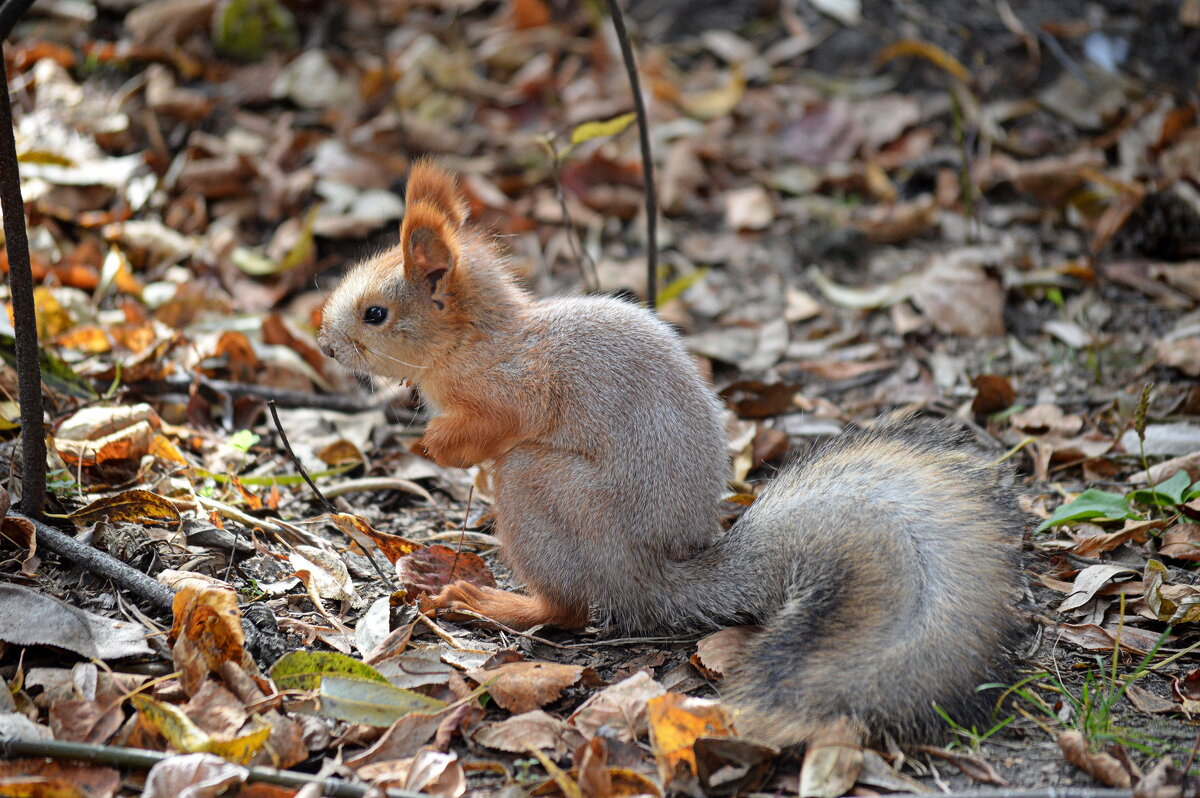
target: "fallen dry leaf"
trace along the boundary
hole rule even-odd
[[[515,753],[525,752],[531,747],[547,752],[556,758],[560,758],[583,743],[583,738],[577,729],[541,710],[536,710],[513,716],[503,721],[483,726],[471,735],[475,742],[490,748]]]
[[[582,680],[593,685],[600,684],[599,679],[591,669],[582,666],[547,662],[515,662],[488,669],[468,670],[467,675],[482,685],[486,683],[488,692],[500,707],[515,713],[524,713],[541,707],[557,699],[565,688]]]

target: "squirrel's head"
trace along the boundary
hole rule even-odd
[[[406,212],[397,246],[351,269],[325,303],[318,340],[321,350],[353,372],[421,382],[422,374],[437,362],[441,353],[455,344],[471,316],[463,259],[464,249],[470,245],[464,225],[469,211],[453,175],[429,161],[415,163],[408,181]]]

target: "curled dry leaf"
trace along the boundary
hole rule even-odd
[[[397,573],[402,585],[409,590],[410,597],[424,593],[436,594],[441,588],[454,581],[463,581],[482,587],[496,587],[497,583],[487,564],[477,555],[471,552],[462,551],[440,544],[436,544],[415,551],[403,556],[395,562]]]
[[[216,755],[204,753],[192,753],[172,757],[157,763],[149,770],[142,798],[174,798],[178,796],[216,796],[237,785],[244,783],[250,774],[245,767],[227,761]]]
[[[535,710],[511,717],[498,723],[484,726],[471,735],[475,742],[490,748],[515,753],[526,752],[530,747],[550,753],[556,759],[579,747],[584,741],[579,731],[565,722],[540,710]]]
[[[981,336],[988,335],[1003,335],[1005,331],[1003,315],[1005,292],[999,282],[986,274],[980,266],[971,264],[964,258],[942,258],[937,259],[921,274],[913,288],[912,300],[935,328],[943,333]]]
[[[639,672],[593,695],[575,710],[567,720],[587,738],[595,736],[602,727],[607,727],[615,733],[617,739],[632,743],[648,732],[647,703],[650,699],[666,694],[665,688],[645,671]]]
[[[583,680],[594,685],[601,683],[593,670],[582,666],[545,662],[514,662],[490,669],[474,669],[466,674],[480,684],[487,684],[487,690],[499,706],[511,712],[522,713],[539,708],[557,699],[565,688]]]
[[[1092,600],[1101,588],[1118,577],[1136,575],[1136,570],[1124,566],[1111,564],[1102,564],[1087,567],[1078,574],[1074,582],[1074,588],[1058,608],[1059,613],[1066,612],[1080,608]]]
[[[1089,752],[1085,736],[1077,730],[1068,730],[1059,734],[1058,739],[1059,746],[1067,760],[1107,786],[1128,789],[1132,783],[1131,775],[1118,759],[1108,752]]]
[[[445,714],[441,712],[433,713],[413,712],[396,720],[375,743],[360,753],[345,760],[345,764],[352,769],[380,761],[402,759],[413,756],[434,737]]]
[[[1181,560],[1200,561],[1200,524],[1192,523],[1186,523],[1173,526],[1162,535],[1159,553],[1163,556]]]
[[[377,547],[393,565],[401,558],[423,548],[422,544],[407,539],[401,536],[377,531],[364,519],[360,516],[345,513],[329,514],[328,518],[340,529],[368,552],[372,546]]]
[[[178,509],[168,499],[146,490],[134,489],[109,497],[99,499],[66,516],[81,527],[101,521],[112,523],[125,522],[137,524],[177,526],[181,521]]]
[[[1002,376],[987,374],[982,374],[975,377],[971,384],[976,388],[976,393],[971,406],[972,412],[979,415],[990,415],[1006,409],[1012,405],[1015,400],[1016,394],[1010,380]]]
[[[697,650],[690,660],[692,664],[710,678],[718,678],[729,673],[743,657],[748,646],[761,628],[757,626],[733,626],[719,630],[701,639],[697,645]]]
[[[172,653],[175,666],[181,673],[180,680],[187,695],[193,695],[199,690],[208,674],[216,670],[226,661],[242,664],[244,659],[243,633],[236,591],[221,587],[189,587],[178,591],[173,602],[174,621],[168,639],[173,644]]]
[[[863,765],[863,753],[861,741],[847,722],[834,722],[818,731],[808,743],[800,775],[800,794],[817,798],[837,798],[851,790]]]
[[[751,793],[759,789],[771,771],[773,763],[779,753],[778,749],[743,739],[727,737],[702,737],[697,739],[693,747],[696,763],[696,773],[700,787],[706,795],[741,795]]]
[[[397,760],[381,760],[364,765],[358,769],[357,775],[380,789],[397,788],[447,798],[457,798],[466,792],[466,780],[464,771],[455,752],[445,753],[429,748],[420,750],[414,757]]]

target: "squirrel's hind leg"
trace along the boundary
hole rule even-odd
[[[459,581],[446,586],[434,599],[435,609],[451,611],[469,611],[486,617],[512,629],[523,630],[542,624],[548,624],[567,629],[580,629],[586,625],[589,613],[587,604],[575,605],[557,602],[545,597],[536,595],[523,595],[488,587],[482,587]]]

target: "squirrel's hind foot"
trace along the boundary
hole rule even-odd
[[[516,594],[494,588],[477,586],[466,582],[458,581],[446,586],[433,600],[435,609],[446,611],[453,618],[455,613],[468,612],[483,616],[507,627],[521,631],[543,624],[548,624],[567,629],[581,629],[587,624],[589,606],[585,603],[578,605],[558,603],[541,596]]]

